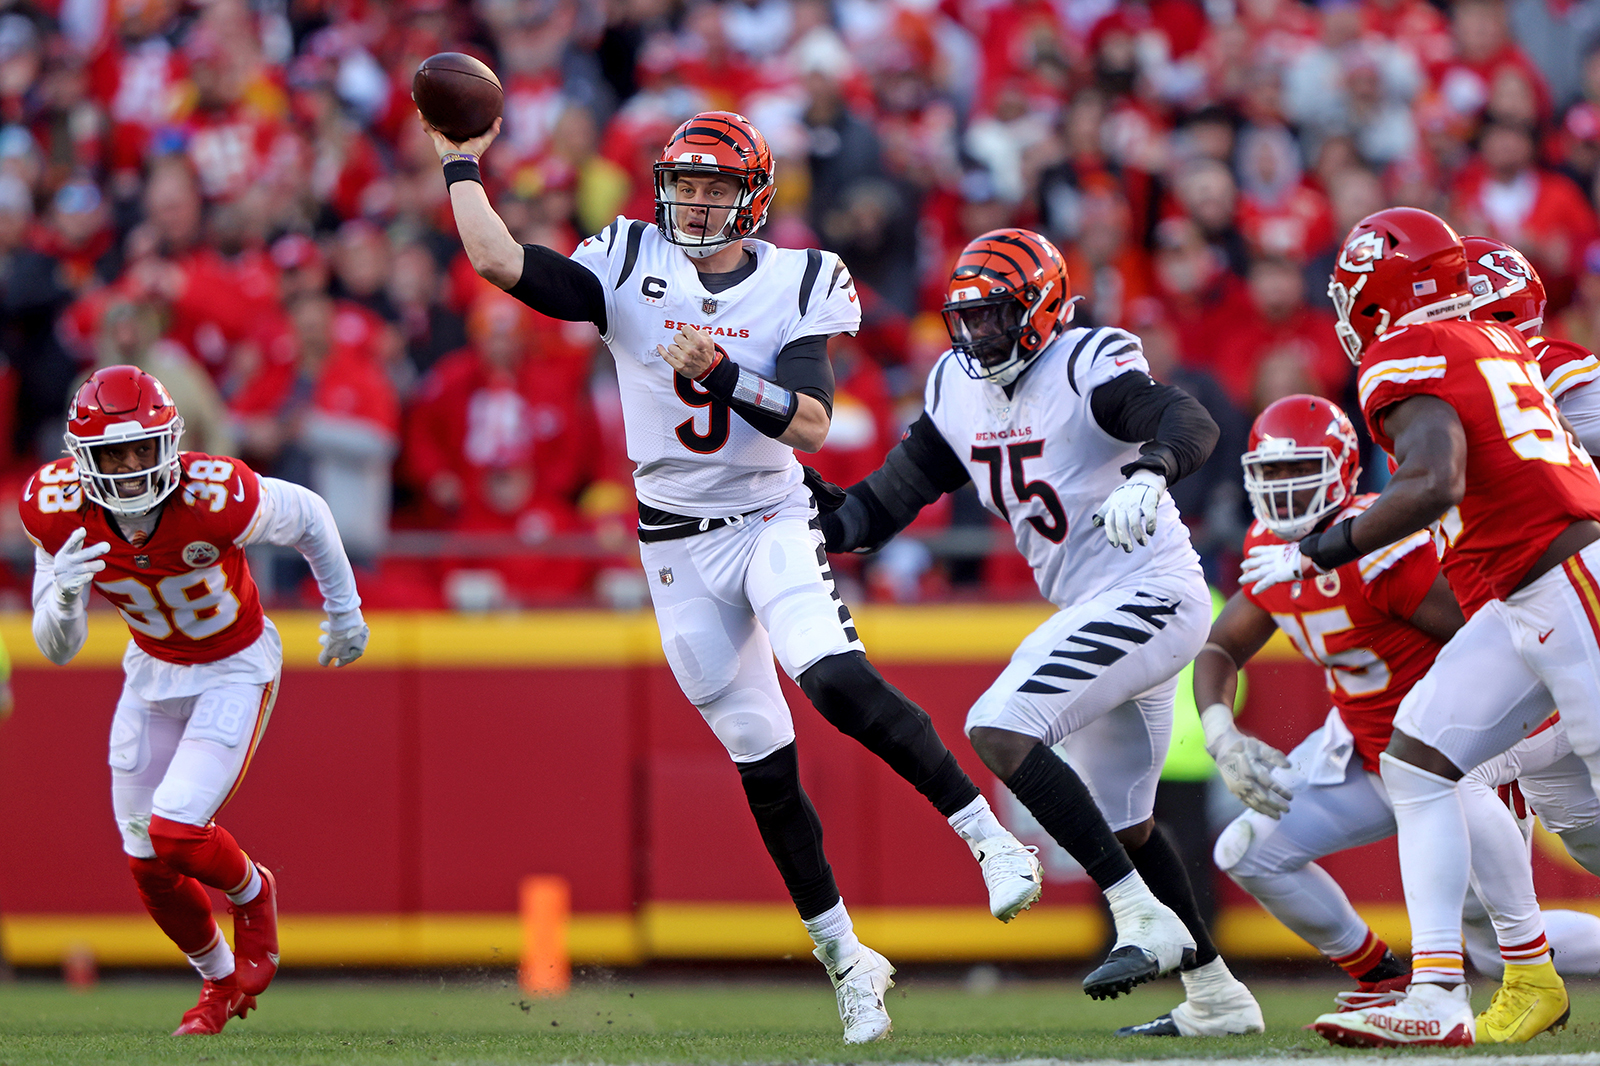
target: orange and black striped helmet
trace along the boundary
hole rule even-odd
[[[771,152],[762,134],[742,115],[724,111],[708,111],[696,115],[674,130],[654,167],[656,190],[656,225],[664,237],[694,258],[703,258],[731,243],[753,235],[764,222],[775,191],[775,170]],[[732,179],[737,187],[722,226],[696,234],[683,228],[694,225],[692,214],[680,219],[677,207],[690,206],[677,199],[676,180],[679,174],[719,175]],[[694,208],[706,206],[704,201],[693,203]]]
[[[1009,386],[1070,322],[1074,311],[1067,271],[1059,250],[1042,235],[1020,228],[1001,228],[981,235],[966,245],[951,275],[943,315],[954,351],[970,377]]]

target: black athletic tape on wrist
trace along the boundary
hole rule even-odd
[[[795,393],[738,365],[720,346],[716,346],[717,362],[697,381],[711,394],[729,404],[732,409],[748,412],[776,422],[781,428],[774,434],[760,427],[762,432],[774,437],[779,436],[792,420],[798,409],[798,399]]]
[[[1330,571],[1360,558],[1362,554],[1354,545],[1352,528],[1355,520],[1353,517],[1345,519],[1326,531],[1309,534],[1299,542],[1300,551],[1324,571]]]
[[[477,157],[467,153],[451,153],[442,158],[443,172],[447,187],[458,181],[472,181],[482,184],[481,172]]]

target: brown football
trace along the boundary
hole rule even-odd
[[[501,114],[504,96],[500,82],[492,70],[478,59],[462,53],[448,52],[432,55],[422,62],[413,78],[412,97],[423,117],[451,141],[460,143],[486,132]]]

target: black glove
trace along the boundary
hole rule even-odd
[[[846,501],[846,492],[838,486],[826,480],[813,468],[803,465],[803,483],[811,492],[816,502],[820,515],[826,516],[837,510]]]

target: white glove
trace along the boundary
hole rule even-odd
[[[110,542],[101,542],[87,548],[83,547],[87,530],[83,527],[77,527],[70,535],[62,547],[53,557],[54,582],[59,598],[64,605],[69,605],[76,601],[95,574],[103,570],[106,564],[100,557],[110,550]]]
[[[1250,585],[1256,594],[1278,584],[1301,580],[1325,572],[1308,557],[1301,553],[1298,542],[1276,545],[1257,545],[1251,549],[1241,567],[1239,582],[1241,586]]]
[[[1280,751],[1257,739],[1243,734],[1234,726],[1232,708],[1218,702],[1205,709],[1200,716],[1206,737],[1206,749],[1212,756],[1229,791],[1252,809],[1276,820],[1288,811],[1293,794],[1279,783],[1273,775],[1274,768],[1288,768],[1291,764]]]
[[[361,657],[368,642],[370,631],[358,610],[347,614],[341,614],[321,623],[322,635],[317,639],[322,649],[318,659],[319,665],[340,667],[348,665]]]
[[[1093,516],[1093,526],[1103,527],[1110,544],[1131,553],[1134,543],[1145,545],[1156,529],[1158,504],[1166,487],[1165,477],[1151,470],[1138,469],[1122,484],[1116,487]]]

